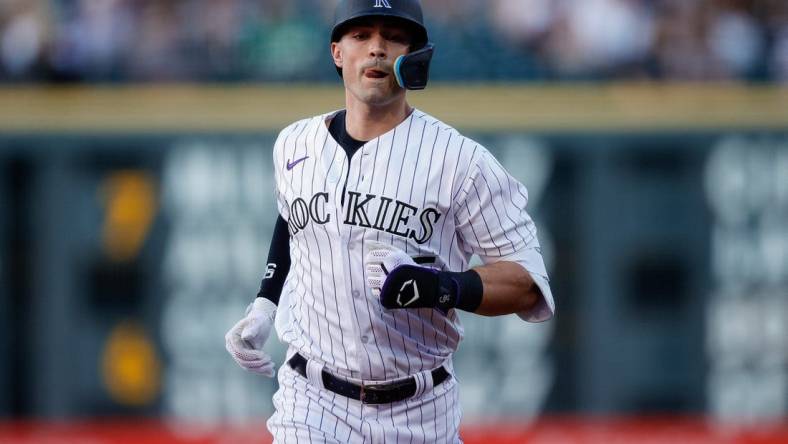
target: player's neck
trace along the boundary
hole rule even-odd
[[[354,100],[347,100],[346,129],[349,135],[357,140],[364,141],[369,141],[391,130],[405,120],[410,114],[412,109],[403,97],[402,100],[397,100],[389,104],[378,106],[372,106],[368,104]]]

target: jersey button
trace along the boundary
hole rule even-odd
[[[370,339],[369,336],[365,335],[364,334],[361,338],[362,342],[367,343],[371,340]]]
[[[355,297],[359,297],[359,291],[355,290],[352,292],[352,296]]]

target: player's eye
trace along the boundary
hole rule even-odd
[[[393,34],[388,36],[388,40],[400,44],[408,44],[408,38],[403,34]]]

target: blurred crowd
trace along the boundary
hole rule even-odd
[[[437,47],[432,77],[439,80],[560,80],[643,79],[788,81],[788,0],[423,0],[429,31]],[[322,81],[336,78],[328,53],[327,35],[336,1],[316,0],[0,0],[0,80],[7,82],[30,81],[57,82],[194,81]]]

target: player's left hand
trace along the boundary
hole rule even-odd
[[[417,265],[411,257],[401,250],[389,245],[375,243],[365,258],[366,280],[374,295],[379,297],[382,305],[386,308],[392,309],[407,308],[439,308],[445,311],[452,307],[457,299],[457,284],[440,277],[440,271]]]

